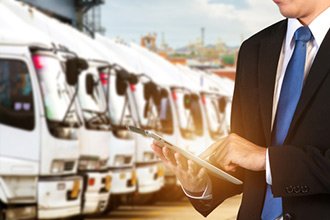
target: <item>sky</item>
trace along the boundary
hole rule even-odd
[[[140,37],[149,33],[157,33],[159,46],[163,37],[168,44],[173,48],[179,48],[196,41],[201,35],[201,28],[205,27],[205,44],[214,44],[220,41],[224,42],[230,46],[239,46],[244,38],[246,39],[255,33],[283,18],[279,12],[277,7],[272,0],[107,0],[102,7],[102,24],[106,29],[106,36],[113,38],[120,38],[126,41],[140,42]]]

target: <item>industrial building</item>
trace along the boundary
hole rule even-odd
[[[104,34],[105,30],[101,24],[101,6],[106,1],[102,0],[46,0],[17,0],[26,3],[37,8],[47,14],[63,22],[70,24],[80,30],[92,36],[96,33]]]

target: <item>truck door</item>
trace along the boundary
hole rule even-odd
[[[23,60],[12,58],[6,58],[0,57],[0,175],[22,176],[34,176],[38,173],[39,149],[39,129],[36,111],[37,105],[36,106],[35,101],[32,82],[27,63]]]

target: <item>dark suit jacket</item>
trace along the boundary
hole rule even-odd
[[[268,146],[272,176],[272,190],[275,196],[281,196],[283,200],[283,211],[284,219],[330,219],[330,73],[330,31],[326,36],[318,52],[304,85],[303,91],[287,136],[283,146],[271,146],[271,123],[274,86],[280,52],[287,27],[287,20],[283,20],[258,33],[243,43],[241,47],[238,60],[236,82],[233,100],[232,113],[232,131],[260,146]],[[264,201],[266,185],[265,172],[254,172],[246,170],[241,170],[235,174],[244,181],[243,187],[236,186],[212,177],[213,199],[209,201],[191,199],[192,204],[202,215],[206,216],[215,208],[228,197],[244,192],[242,202],[237,219],[260,219]]]

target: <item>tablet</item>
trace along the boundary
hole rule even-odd
[[[153,132],[148,130],[144,130],[133,126],[127,126],[128,130],[130,131],[144,136],[153,138],[154,140],[162,142],[169,146],[168,147],[168,148],[183,155],[184,157],[194,162],[202,167],[205,167],[208,172],[213,175],[220,178],[237,185],[239,185],[243,184],[243,182],[235,177],[216,167],[210,163],[187,151],[174,145],[167,141],[159,135]]]

